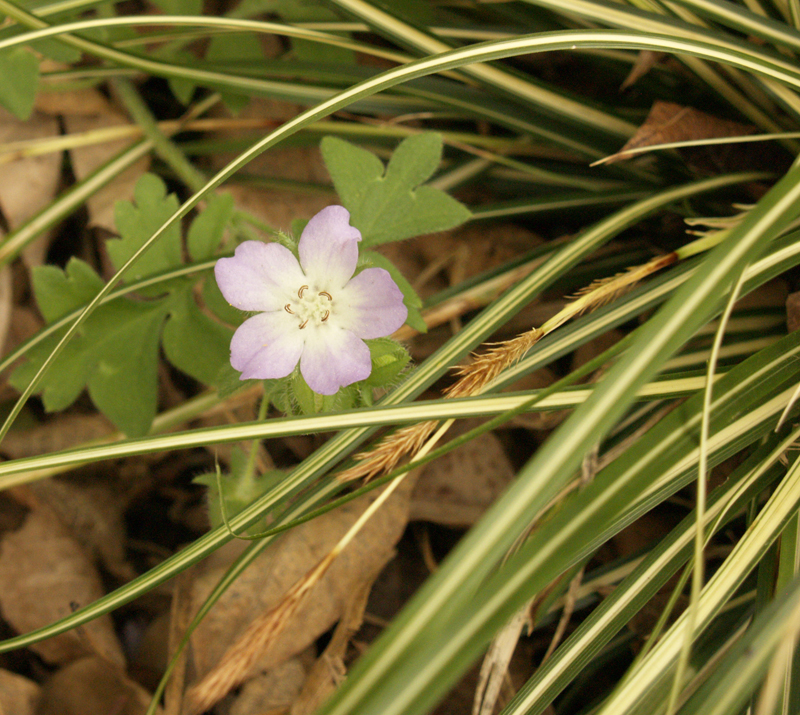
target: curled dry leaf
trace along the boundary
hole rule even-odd
[[[122,669],[98,657],[86,657],[69,664],[57,672],[44,684],[37,715],[96,715],[100,714],[129,715],[145,715],[152,696],[146,690],[126,676]],[[163,712],[158,708],[157,713]]]
[[[0,581],[3,585],[0,595],[0,610],[4,619],[18,632],[23,633],[48,625],[70,614],[74,605],[84,606],[105,594],[97,570],[75,537],[63,526],[55,512],[45,504],[39,504],[30,512],[19,530],[5,534],[0,545]],[[110,618],[107,614],[76,629],[29,646],[49,663],[65,663],[88,654],[98,654],[111,663],[123,665],[124,657]]]
[[[0,668],[0,712],[4,715],[34,715],[40,695],[40,688],[38,684],[22,676]]]
[[[373,499],[375,495],[368,495],[295,528],[268,547],[225,593],[192,636],[192,643],[195,668],[199,678],[208,675],[225,653],[246,635],[250,626],[282,604],[287,593],[321,563]],[[341,618],[347,607],[354,589],[376,570],[376,565],[384,562],[403,532],[407,521],[410,483],[401,487],[365,526],[355,539],[334,561],[279,630],[250,668],[251,673],[266,670],[302,651]],[[195,586],[195,601],[198,608],[232,561],[242,550],[242,544],[233,542],[199,566]]]
[[[514,478],[514,470],[503,449],[499,439],[493,433],[485,433],[421,468],[418,482],[412,495],[410,517],[411,521],[425,521],[455,527],[467,527],[475,523]]]

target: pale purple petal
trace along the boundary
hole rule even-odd
[[[357,275],[340,291],[336,294],[335,317],[337,326],[349,330],[362,339],[369,339],[387,336],[402,326],[407,317],[408,311],[403,302],[403,295],[388,272],[381,268],[368,268]]]
[[[247,311],[272,311],[281,309],[304,282],[305,277],[295,256],[285,247],[276,243],[267,244],[257,241],[247,241],[237,246],[234,257],[220,259],[215,265],[215,276],[219,287],[226,300],[235,307]]]
[[[240,379],[271,379],[284,377],[290,374],[298,362],[302,354],[305,340],[305,331],[300,331],[296,323],[290,315],[282,311],[266,312],[247,319],[236,331],[231,342],[231,365],[242,374]]]
[[[309,333],[300,362],[300,370],[306,382],[314,392],[325,395],[333,395],[342,387],[367,378],[370,374],[372,367],[369,349],[365,343],[349,331],[326,325]]]
[[[324,290],[332,292],[344,286],[354,273],[358,258],[357,242],[361,240],[361,233],[349,224],[350,213],[342,206],[329,206],[318,213],[309,221],[302,233],[298,246],[301,265],[313,290],[318,291]]]

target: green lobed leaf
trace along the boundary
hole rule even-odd
[[[41,40],[30,45],[35,51],[57,62],[65,64],[71,64],[79,61],[82,55],[79,50],[57,40]]]
[[[39,386],[47,411],[66,409],[87,386],[94,404],[123,432],[132,437],[148,433],[157,408],[159,343],[163,340],[164,353],[174,366],[204,384],[213,385],[218,381],[222,366],[228,364],[232,330],[204,313],[194,299],[194,282],[183,278],[170,280],[142,293],[159,298],[146,301],[122,299],[101,306],[85,323],[79,336],[69,343],[51,371],[44,376]],[[63,271],[51,265],[34,269],[33,286],[38,306],[49,323],[91,302],[105,283],[88,264],[73,257]],[[176,203],[173,196],[167,196],[162,180],[147,174],[138,181],[135,192],[136,204],[121,202],[116,206],[121,238],[107,242],[113,261],[125,261],[162,222],[165,211],[170,216]],[[221,195],[210,200],[208,208],[195,219],[189,233],[190,252],[207,259],[218,246],[233,208],[230,196]],[[181,265],[180,232],[177,227],[148,259],[140,270],[148,275]],[[27,386],[65,331],[59,330],[34,348],[25,363],[12,374],[11,383],[21,390]],[[226,306],[213,279],[206,280],[203,296],[210,296]],[[222,311],[231,322],[239,321],[239,311]]]
[[[103,287],[104,282],[91,266],[79,259],[72,257],[63,271],[56,266],[44,265],[34,267],[32,273],[33,288],[39,310],[48,323],[53,322],[64,315],[90,302]]]
[[[217,393],[220,399],[224,399],[241,390],[255,385],[259,380],[241,380],[241,373],[235,370],[227,359],[219,368],[217,373],[214,378],[213,383],[216,387]],[[261,381],[260,382],[270,382],[268,381]]]
[[[334,395],[323,395],[315,392],[309,387],[298,368],[292,373],[289,384],[289,388],[295,405],[303,415],[311,415],[346,410],[352,407],[356,401],[358,389],[354,384],[341,388]]]
[[[233,67],[239,72],[239,67],[244,68],[246,74],[248,69],[258,66],[264,62],[264,53],[258,38],[252,34],[237,33],[216,35],[211,38],[206,55],[207,62],[228,68]],[[251,101],[248,93],[225,91],[221,93],[223,102],[232,113],[237,114]]]
[[[81,341],[84,345],[87,362],[94,368],[88,382],[89,393],[95,405],[116,425],[130,436],[147,434],[157,410],[158,386],[158,349],[161,326],[165,317],[163,304],[141,304],[125,302],[113,307],[114,311],[97,311],[99,319],[87,323],[85,336]]]
[[[118,301],[100,307],[85,325],[82,334],[69,344],[53,368],[43,379],[40,386],[46,410],[50,412],[66,409],[87,386],[96,405],[119,428],[129,436],[146,434],[156,411],[158,344],[161,324],[167,314],[163,302],[149,303]],[[61,335],[60,331],[40,344],[29,354],[29,360],[15,370],[9,379],[12,385],[21,391],[28,384]]]
[[[18,118],[23,120],[28,119],[32,112],[38,87],[39,75],[39,64],[35,55],[26,48],[15,47],[7,50],[0,51],[0,104],[8,110]]]
[[[282,470],[269,470],[261,475],[248,474],[248,456],[240,447],[235,447],[231,453],[229,474],[211,472],[194,477],[193,482],[207,486],[207,499],[209,518],[212,528],[218,528],[224,524],[220,500],[220,496],[224,500],[226,516],[229,519],[236,515],[273,487],[275,483],[285,475]],[[247,529],[244,533],[256,533],[263,530],[263,524],[256,523]]]
[[[336,137],[325,137],[321,143],[322,155],[343,204],[351,213],[351,224],[361,231],[363,246],[374,245],[453,228],[468,220],[471,214],[466,207],[441,190],[421,184],[432,176],[441,160],[442,136],[432,131],[408,137],[397,147],[387,167],[373,154]]]
[[[192,99],[197,88],[196,83],[182,77],[176,76],[172,76],[168,78],[168,84],[171,90],[174,95],[182,105],[188,106]],[[153,52],[153,56],[168,62],[189,67],[197,61],[195,56],[185,50],[179,49],[175,50],[171,47],[158,48]]]
[[[205,304],[213,314],[225,323],[234,324],[238,324],[241,320],[242,312],[228,303],[222,294],[215,280],[209,279],[204,282],[202,289],[202,297]]]
[[[177,368],[201,382],[208,385],[215,384],[221,365],[228,363],[230,355],[230,344],[233,333],[231,329],[213,320],[202,312],[195,301],[191,285],[182,291],[176,292],[170,303],[170,317],[163,331],[163,347],[168,360]]]
[[[200,15],[202,12],[202,0],[154,0],[154,4],[165,13],[171,15]]]
[[[233,214],[234,202],[231,194],[217,194],[210,198],[205,209],[195,218],[190,227],[187,236],[187,250],[192,260],[201,261],[213,257],[221,242],[225,229]]]
[[[84,353],[80,346],[80,337],[76,337],[62,352],[53,370],[41,380],[38,390],[41,394],[46,411],[52,412],[64,409],[73,403],[84,389],[92,367],[84,358]],[[28,359],[13,371],[9,379],[11,385],[21,391],[28,385],[62,336],[63,330],[40,343],[28,353]]]
[[[106,248],[114,266],[117,270],[177,211],[178,205],[176,197],[172,194],[168,195],[164,182],[158,177],[152,174],[146,173],[137,181],[134,191],[134,202],[124,201],[117,202],[115,209],[115,223],[121,238],[107,241]],[[181,263],[181,241],[180,226],[174,223],[161,237],[159,241],[134,263],[127,276],[127,280],[135,280],[167,270]]]
[[[306,62],[352,65],[356,63],[355,53],[348,49],[322,43],[293,38],[291,42],[293,54],[297,59]],[[340,20],[340,16],[321,3],[292,0],[278,0],[275,4],[275,10],[282,19],[288,23],[333,22]]]

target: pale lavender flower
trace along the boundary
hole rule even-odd
[[[303,231],[298,245],[299,263],[291,251],[277,243],[245,242],[238,246],[233,257],[220,259],[215,266],[215,276],[222,294],[230,304],[242,310],[260,312],[244,322],[234,334],[231,344],[231,365],[242,373],[241,379],[268,379],[285,377],[291,373],[299,361],[301,374],[311,389],[323,395],[333,395],[342,387],[367,378],[371,371],[370,351],[364,340],[388,336],[406,322],[407,312],[401,292],[387,271],[380,268],[367,268],[354,276],[361,233],[349,224],[350,213],[342,206],[329,206],[314,216]]]

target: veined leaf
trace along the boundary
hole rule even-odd
[[[67,408],[86,386],[96,406],[123,432],[134,437],[148,432],[157,408],[157,371],[162,330],[165,355],[173,365],[204,384],[213,384],[228,358],[231,330],[202,313],[194,297],[194,280],[182,278],[142,291],[150,300],[123,299],[101,306],[84,325],[79,337],[71,341],[55,366],[38,385],[48,412]],[[119,202],[116,213],[121,238],[108,241],[107,246],[115,265],[120,265],[142,245],[178,205],[174,196],[167,196],[163,181],[148,173],[138,181],[135,192],[136,203]],[[35,269],[33,282],[37,303],[45,319],[52,322],[91,300],[105,284],[89,265],[73,257],[64,271],[51,265]],[[233,206],[229,198],[217,197],[195,220],[190,229],[190,251],[195,255],[211,256],[218,246]],[[144,277],[181,265],[181,240],[179,227],[175,226],[153,250],[136,263],[138,277]],[[11,375],[11,383],[24,390],[64,332],[60,329],[29,353],[28,360]]]
[[[441,160],[442,137],[435,133],[424,133],[406,138],[396,149],[387,167],[374,154],[335,137],[325,137],[321,144],[322,155],[343,204],[351,213],[351,224],[361,231],[364,247],[454,228],[469,219],[470,213],[463,205],[439,189],[422,185],[435,171]]]
[[[32,112],[38,86],[39,74],[39,62],[32,52],[25,48],[12,48],[7,50],[0,51],[0,104],[17,117],[24,120],[28,118]]]

